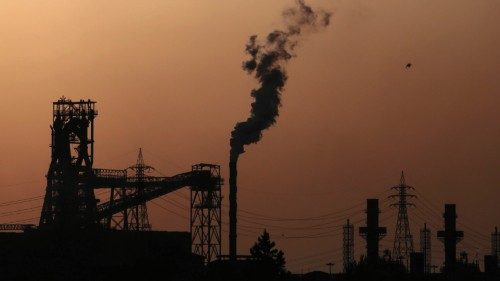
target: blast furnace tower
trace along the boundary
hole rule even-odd
[[[51,127],[51,161],[47,175],[47,186],[39,224],[40,228],[51,228],[74,229],[87,224],[92,220],[92,216],[96,211],[96,200],[93,190],[89,185],[94,158],[94,120],[97,115],[95,108],[95,102],[90,100],[82,100],[74,102],[64,97],[53,103],[53,123]]]

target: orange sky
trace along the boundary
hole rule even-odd
[[[493,0],[476,1],[456,0],[383,0],[377,1],[345,0],[308,2],[334,12],[330,26],[326,31],[309,36],[297,50],[298,56],[287,65],[289,77],[277,126],[266,132],[260,144],[249,147],[239,162],[239,208],[274,217],[308,217],[358,206],[352,213],[352,220],[362,219],[363,200],[371,196],[386,197],[388,188],[398,182],[401,169],[405,170],[407,182],[442,212],[444,202],[454,202],[466,237],[459,249],[467,249],[473,257],[487,253],[489,234],[495,224],[500,224],[498,206],[500,175],[500,126],[498,66],[500,62],[500,38],[498,34],[500,2]],[[0,127],[3,131],[0,164],[0,202],[42,195],[45,187],[44,177],[49,165],[51,102],[63,95],[74,99],[91,98],[98,102],[99,115],[96,121],[96,167],[123,168],[134,163],[138,147],[144,147],[146,161],[167,175],[189,170],[192,163],[205,162],[222,164],[226,179],[230,133],[235,123],[247,117],[251,100],[249,92],[257,83],[241,69],[246,41],[251,34],[264,35],[281,25],[280,12],[292,1],[184,1],[8,1],[0,2]],[[316,224],[306,221],[290,223],[263,221],[286,254],[292,270],[326,269],[324,264],[331,261],[341,264],[339,231],[330,229],[293,229]],[[179,215],[167,212],[152,203],[148,205],[153,226],[158,229],[188,230],[188,202],[182,197],[187,191],[165,197],[178,205],[159,200],[154,201]],[[38,217],[39,208],[13,215],[8,211],[40,206],[42,201],[31,201],[23,205],[0,206],[0,221],[8,222]],[[246,254],[262,226],[241,219],[239,251]],[[418,209],[427,212],[417,201],[417,209],[410,212],[415,240],[418,246],[418,228],[423,220],[441,222],[441,218],[420,215]],[[390,235],[382,241],[383,247],[391,247],[395,219],[384,200],[382,217]],[[313,235],[333,231],[331,236],[312,239],[287,239],[283,237]],[[356,236],[356,257],[362,254],[362,239]],[[436,241],[434,245],[438,257],[443,246]],[[403,68],[409,62],[414,63],[411,70]],[[224,233],[224,253],[227,247],[227,237]],[[480,233],[470,233],[466,226]]]

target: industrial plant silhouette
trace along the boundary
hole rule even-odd
[[[285,29],[269,32],[262,40],[256,36],[250,36],[244,50],[250,58],[243,63],[243,69],[259,83],[250,93],[252,99],[250,116],[234,125],[229,142],[228,188],[223,188],[225,183],[221,171],[227,168],[213,163],[196,163],[179,174],[158,176],[154,167],[147,164],[142,149],[138,148],[137,162],[124,169],[94,166],[95,146],[99,144],[94,134],[98,112],[95,101],[90,99],[73,100],[63,97],[52,103],[50,163],[46,176],[45,195],[0,202],[0,206],[14,206],[43,199],[38,224],[23,224],[23,220],[0,224],[0,280],[223,280],[239,281],[298,280],[500,280],[500,235],[496,226],[491,225],[492,233],[482,233],[473,228],[464,229],[456,221],[461,219],[460,208],[455,203],[431,208],[418,189],[408,184],[402,171],[398,184],[386,190],[381,196],[372,196],[362,203],[337,212],[309,217],[287,218],[238,209],[238,175],[248,171],[238,169],[238,162],[245,153],[246,146],[258,143],[263,138],[263,132],[276,124],[281,104],[281,95],[287,81],[286,63],[297,56],[295,51],[303,36],[320,31],[329,26],[331,13],[310,8],[303,0],[297,0],[297,6],[283,11]],[[299,261],[322,256],[325,252],[289,260],[284,249],[280,249],[273,239],[338,237],[339,250],[328,249],[326,253],[339,259],[324,262],[324,271],[291,272],[289,267]],[[189,230],[175,232],[154,230],[148,214],[148,201],[171,195],[182,188],[189,191]],[[470,237],[480,237],[482,243],[491,243],[489,252],[476,253],[458,252],[457,245]],[[294,237],[272,231],[273,222],[294,222],[294,227],[322,232]],[[255,243],[247,252],[238,247],[238,234],[255,238]],[[386,205],[398,214],[393,221],[380,219]],[[420,211],[418,225],[410,214],[410,208]],[[420,229],[418,243],[411,228],[412,224]],[[361,255],[356,257],[355,246],[363,246]],[[223,194],[228,197],[229,207],[222,203]],[[395,225],[393,234],[387,228],[389,223]],[[444,255],[444,261],[435,258],[435,253]],[[407,63],[405,70],[413,69],[413,63]],[[433,238],[440,239],[441,245],[434,245]],[[27,210],[20,208],[9,214],[14,214]],[[223,232],[223,224],[228,226],[228,233]],[[221,247],[227,243],[227,254]],[[333,229],[342,231],[333,236]],[[360,214],[363,219],[353,219]],[[306,226],[297,224],[308,221]],[[227,212],[228,221],[223,220]],[[38,211],[38,207],[28,208]]]
[[[140,149],[137,163],[126,169],[97,168],[93,166],[95,141],[94,136],[95,119],[98,115],[95,101],[89,100],[74,101],[62,98],[53,103],[51,134],[51,160],[47,176],[47,185],[38,225],[22,224],[0,224],[0,270],[3,280],[261,280],[499,280],[499,269],[500,236],[497,227],[491,235],[491,253],[484,256],[484,265],[468,257],[467,253],[461,253],[457,258],[457,244],[468,235],[457,228],[457,208],[455,204],[445,204],[443,211],[443,229],[430,229],[426,223],[421,227],[419,248],[414,243],[407,208],[414,205],[416,189],[407,184],[403,172],[399,184],[390,189],[393,193],[387,197],[398,210],[395,233],[391,234],[380,223],[379,216],[380,212],[379,199],[372,198],[366,200],[366,219],[360,221],[359,234],[364,240],[366,251],[359,260],[354,256],[355,228],[349,219],[343,226],[342,256],[343,260],[342,273],[331,273],[333,263],[329,263],[330,272],[291,273],[287,269],[286,253],[277,248],[270,233],[264,230],[248,253],[237,254],[234,247],[228,256],[221,252],[221,246],[224,241],[222,233],[222,190],[221,166],[203,163],[193,165],[190,171],[172,176],[154,176],[150,173],[155,169],[145,163]],[[190,190],[190,232],[174,232],[156,231],[150,226],[146,204],[149,201],[183,188]],[[440,246],[430,244],[433,235],[442,240],[445,257],[444,264],[436,267],[432,257],[433,250]],[[380,251],[379,242],[394,234],[393,249]],[[96,197],[97,190],[105,190],[110,198],[102,203]],[[230,225],[230,233],[237,233],[237,222]],[[31,200],[27,198],[1,204],[15,204]],[[236,209],[236,196],[232,195],[230,203]],[[234,170],[231,177],[237,177]],[[234,235],[232,243],[237,243]]]

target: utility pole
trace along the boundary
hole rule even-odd
[[[329,268],[329,274],[331,278],[332,276],[332,267],[336,264],[331,262],[326,264]]]
[[[409,269],[410,255],[413,251],[413,238],[411,234],[407,207],[415,205],[409,202],[408,203],[408,198],[414,198],[416,196],[408,192],[415,189],[411,186],[407,185],[405,181],[404,172],[401,172],[400,184],[391,188],[392,189],[397,191],[399,193],[388,196],[391,198],[397,198],[399,202],[391,204],[392,207],[398,207],[398,216],[396,225],[396,229],[394,241],[393,254],[394,258],[400,262],[405,264]]]
[[[350,223],[349,218],[343,228],[343,260],[344,272],[348,272],[348,270],[352,267],[354,260],[354,228],[353,224]]]

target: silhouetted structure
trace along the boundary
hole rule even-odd
[[[135,208],[131,207],[132,208],[126,208],[121,211],[114,214],[109,214],[107,218],[103,219],[103,224],[107,229],[120,230],[129,230],[136,226],[133,222],[133,218],[138,216],[129,216],[130,212],[131,214]],[[115,202],[119,202],[125,198],[128,194],[136,193],[137,188],[126,188],[125,186],[121,187],[116,187],[110,188],[110,197],[109,201],[112,206]],[[106,170],[105,174],[109,177],[113,175],[117,178],[120,178],[124,181],[126,181],[127,175],[127,170]],[[98,170],[100,174],[102,170]],[[135,228],[138,230],[140,228]],[[135,221],[138,222],[138,220]]]
[[[498,264],[498,257],[493,255],[485,255],[484,258],[484,270],[487,275],[492,276],[496,275],[499,269]]]
[[[413,238],[411,234],[407,206],[414,206],[414,204],[408,202],[408,198],[416,197],[408,192],[414,189],[412,186],[407,185],[405,181],[404,172],[401,172],[400,184],[391,188],[392,189],[397,191],[399,193],[392,195],[388,198],[397,198],[399,202],[391,204],[392,207],[398,207],[398,216],[395,231],[394,243],[392,255],[398,261],[404,264],[409,268],[409,263],[410,255],[413,251]]]
[[[207,277],[211,266],[218,264],[223,276],[242,277],[229,279],[219,278],[214,280],[271,280],[270,275],[282,280],[291,280],[286,268],[284,254],[275,249],[267,231],[263,234],[260,245],[251,249],[252,256],[236,256],[236,162],[230,163],[231,203],[230,209],[231,225],[230,253],[231,263],[217,258],[221,257],[221,188],[223,183],[219,165],[199,164],[191,166],[191,171],[168,177],[156,177],[148,174],[154,169],[145,163],[140,149],[136,164],[125,170],[93,168],[95,102],[91,100],[74,102],[65,98],[53,103],[52,157],[47,178],[47,187],[39,227],[25,224],[0,224],[0,271],[4,280],[148,280],[162,276],[170,280],[212,280]],[[388,249],[383,259],[379,259],[379,241],[386,235],[386,228],[379,226],[379,199],[367,199],[366,226],[359,228],[359,234],[366,239],[367,257],[356,264],[354,258],[354,227],[348,219],[343,228],[343,252],[344,270],[349,273],[337,276],[339,280],[450,280],[458,276],[463,280],[497,280],[498,276],[499,235],[497,227],[491,236],[491,255],[484,256],[486,274],[480,274],[477,260],[470,263],[465,252],[460,253],[460,262],[456,261],[456,244],[464,237],[463,232],[456,230],[456,206],[451,204],[445,205],[445,229],[438,232],[438,236],[445,244],[445,270],[458,274],[419,276],[431,271],[431,232],[425,223],[420,233],[420,252],[412,252],[409,259],[411,276],[402,264],[392,259]],[[146,202],[185,187],[190,187],[190,232],[177,232],[152,231],[148,221]],[[399,238],[403,241],[411,237],[406,206],[411,205],[406,201],[408,188],[402,173],[400,185],[393,188],[398,190],[399,204],[398,226],[401,230]],[[97,188],[111,191],[110,201],[101,203],[97,200],[94,193]],[[203,268],[203,260],[212,263]]]
[[[465,251],[461,251],[459,257],[460,255],[460,262],[463,264],[468,264],[469,262],[468,257],[468,253]]]
[[[332,276],[332,267],[336,264],[334,263],[330,262],[325,265],[328,266],[329,270],[329,275]]]
[[[431,252],[432,254],[431,247],[431,232],[426,223],[424,223],[424,227],[420,230],[420,250],[423,255],[424,263],[424,272],[425,274],[429,274],[431,273],[432,257]]]
[[[354,262],[354,228],[353,224],[350,223],[349,218],[346,223],[343,227],[343,264],[344,272],[347,272],[352,266]]]
[[[94,120],[97,113],[95,109],[95,102],[90,100],[74,102],[63,98],[53,103],[53,124],[51,128],[51,161],[47,175],[47,183],[46,192],[39,223],[40,228],[78,229],[81,225],[87,225],[91,222],[96,211],[96,199],[92,187],[88,185],[93,174],[92,169],[94,154]]]
[[[108,218],[108,228],[124,230],[151,231],[151,227],[148,216],[146,202],[126,209]],[[145,177],[154,170],[154,168],[145,164],[143,158],[142,149],[139,149],[137,160],[135,165],[129,167],[128,169],[135,173],[135,188],[111,188],[110,201],[121,200],[123,196],[128,196],[133,195],[138,196],[142,196],[144,192],[144,185]]]
[[[367,207],[366,212],[367,216],[366,223],[366,227],[360,227],[359,230],[360,235],[366,240],[367,257],[367,261],[370,266],[376,265],[379,257],[379,240],[383,238],[386,234],[386,227],[379,227],[379,216],[380,212],[378,204],[378,199],[367,199]]]
[[[495,227],[495,231],[491,234],[491,255],[496,257],[497,263],[497,267],[500,268],[500,234],[497,227]]]
[[[456,219],[457,217],[456,212],[456,208],[455,204],[445,204],[445,211],[443,215],[444,219],[444,224],[445,230],[441,231],[438,231],[437,235],[440,240],[444,243],[445,253],[445,271],[454,271],[456,268],[456,246],[459,241],[461,241],[464,235],[463,231],[456,231]]]
[[[410,268],[410,273],[416,275],[423,275],[425,271],[425,261],[424,254],[421,252],[412,252],[410,255],[410,265],[409,270]]]
[[[0,233],[0,271],[2,275],[2,280],[86,280],[156,280],[160,275],[169,280],[192,280],[203,268],[203,257],[192,254],[189,233],[185,232],[133,231],[103,230],[83,230],[77,233],[65,234],[42,230],[27,231],[23,233]]]
[[[136,164],[127,168],[135,172],[136,189],[131,192],[136,192],[138,197],[142,197],[144,190],[144,179],[147,173],[152,172],[153,168],[151,166],[145,165],[142,153],[142,149],[139,149],[139,153],[137,159]],[[151,230],[151,226],[149,221],[146,202],[135,206],[131,208],[132,212],[132,216],[131,216],[133,220],[131,224],[134,229],[146,231]]]
[[[222,180],[220,176],[220,169],[219,165],[203,164],[193,165],[191,171],[168,177],[154,177],[145,174],[153,169],[145,164],[140,150],[136,165],[129,168],[136,173],[129,178],[126,170],[102,169],[93,168],[94,150],[94,120],[96,115],[95,102],[90,100],[74,102],[68,99],[63,98],[53,103],[52,145],[51,143],[52,159],[47,177],[47,185],[45,198],[40,220],[40,230],[56,230],[54,234],[82,232],[80,230],[94,230],[115,228],[125,230],[150,230],[147,214],[146,202],[184,187],[191,187],[191,216],[190,220],[193,251],[203,256],[209,261],[220,254],[221,236],[221,213],[220,209]],[[103,188],[112,190],[109,202],[98,203],[93,190]],[[112,224],[112,218],[118,214],[123,214],[120,222]]]
[[[22,231],[26,231],[33,230],[37,228],[36,225],[32,224],[0,224],[0,232],[8,231],[9,232]]]
[[[220,166],[208,164],[200,164],[192,166],[192,171],[197,172],[209,172],[212,181],[199,183],[191,186],[191,193],[190,197],[191,207],[190,219],[191,239],[193,253],[206,257],[206,261],[209,262],[214,260],[221,255],[221,216],[221,206],[222,200],[221,189],[222,183],[220,171]]]
[[[236,261],[237,257],[237,161],[230,161],[229,165],[230,173],[229,180],[230,184],[229,197],[229,257],[232,262]]]

